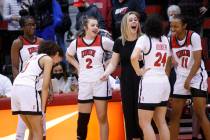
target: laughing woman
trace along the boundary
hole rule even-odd
[[[114,71],[119,62],[121,63],[121,69],[122,67],[120,84],[121,86],[121,91],[122,103],[124,115],[126,131],[126,134],[127,140],[139,140],[142,135],[140,128],[138,124],[137,101],[138,103],[138,90],[140,78],[141,77],[137,76],[133,68],[130,61],[130,57],[135,45],[137,40],[141,33],[141,30],[139,20],[139,15],[135,12],[129,12],[123,17],[121,25],[121,37],[115,41],[113,49],[113,54],[110,62],[104,74],[101,79],[106,80],[110,74]]]

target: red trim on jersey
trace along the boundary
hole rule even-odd
[[[78,37],[77,40],[77,48],[84,47],[101,47],[101,44],[102,40],[100,35],[97,35],[93,41],[92,43],[88,44],[83,40],[83,37]]]
[[[171,47],[174,48],[187,47],[191,44],[191,37],[193,33],[193,31],[189,31],[191,30],[187,31],[187,36],[184,44],[183,45],[179,45],[178,42],[178,38],[177,40],[176,36],[171,36]]]
[[[39,40],[36,36],[35,39],[32,41],[34,42],[32,42],[23,36],[19,36],[19,38],[22,42],[24,47],[24,45],[39,45],[40,43],[40,38]]]

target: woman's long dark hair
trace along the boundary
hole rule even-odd
[[[153,14],[149,16],[148,17],[145,23],[144,28],[145,34],[151,37],[158,38],[159,38],[163,35],[163,31],[162,18],[159,16],[161,15]]]
[[[58,46],[55,42],[51,41],[43,41],[40,45],[38,50],[38,54],[39,54],[43,53],[48,55],[51,56],[57,55],[56,54],[58,51],[59,56],[62,57],[64,56],[64,54],[61,48],[61,47]]]

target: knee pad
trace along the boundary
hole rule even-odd
[[[89,121],[90,117],[90,113],[83,113],[79,112],[79,114],[77,124],[77,140],[85,140],[87,136],[87,128]]]

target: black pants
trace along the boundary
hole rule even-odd
[[[132,140],[132,138],[142,138],[143,134],[141,130],[139,125],[138,112],[138,106],[137,108],[138,100],[138,92],[134,93],[127,91],[128,92],[124,91],[126,92],[122,92],[121,96],[122,100],[122,103],[124,115],[125,126],[126,134],[126,139],[128,140]]]

